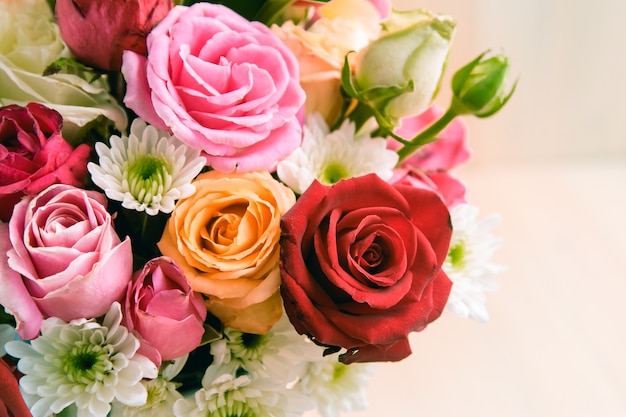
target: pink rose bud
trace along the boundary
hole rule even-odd
[[[171,360],[189,353],[199,345],[204,332],[203,324],[207,311],[201,295],[192,291],[185,276],[172,260],[166,257],[160,257],[147,262],[142,270],[135,273],[132,281],[128,286],[125,299],[123,301],[123,323],[128,329],[141,335],[141,352],[158,365],[164,360]]]
[[[75,149],[62,137],[61,130],[63,120],[59,113],[38,103],[30,103],[25,107],[10,105],[0,108],[0,220],[8,221],[15,206],[24,195],[35,195],[51,185],[57,183],[82,186],[85,181],[90,150],[89,145],[81,144]]]
[[[146,55],[146,37],[154,25],[164,17],[173,6],[173,0],[111,0],[103,1],[81,0],[57,0],[55,11],[57,21],[63,40],[80,61],[88,65],[107,70],[120,70],[122,53],[126,50],[133,51],[141,55]]]

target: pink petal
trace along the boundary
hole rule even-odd
[[[17,332],[20,337],[25,340],[30,340],[37,337],[43,320],[43,316],[32,299],[25,287],[20,274],[9,267],[6,254],[11,247],[9,237],[9,226],[5,223],[0,223],[0,304],[6,308],[9,312],[15,316],[17,327]]]
[[[35,299],[41,311],[49,315],[58,317],[65,321],[80,318],[94,318],[105,314],[113,302],[121,299],[132,276],[132,254],[130,238],[126,238],[122,243],[105,254],[88,275],[75,277],[71,282],[55,291],[51,291],[43,297]]]
[[[146,75],[147,58],[130,51],[123,52],[123,60],[121,70],[126,81],[127,87],[124,99],[124,103],[136,113],[140,117],[148,123],[156,126],[161,129],[167,130],[167,128],[161,119],[156,113],[152,103],[150,89]]]

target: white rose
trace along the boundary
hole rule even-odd
[[[38,102],[58,111],[64,117],[64,133],[71,137],[75,131],[100,115],[104,116],[114,121],[118,129],[124,130],[127,123],[125,112],[108,93],[106,79],[101,78],[90,84],[78,76],[63,74],[48,76],[42,75],[47,66],[61,57],[70,57],[69,52],[62,40],[50,9],[45,0],[0,0],[0,105],[16,104],[24,105],[30,102]]]
[[[402,94],[386,103],[386,107],[380,110],[393,121],[420,113],[428,107],[437,91],[448,56],[455,24],[449,17],[432,13],[426,10],[419,9],[411,11],[399,11],[393,10],[388,20],[383,23],[383,31],[380,38],[371,43],[361,51],[356,64],[355,80],[359,90],[366,91],[375,88],[406,85],[413,82],[413,90]],[[378,97],[372,97],[374,106]]]

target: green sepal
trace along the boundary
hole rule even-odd
[[[50,76],[56,74],[68,74],[75,75],[85,80],[90,84],[102,77],[102,73],[97,71],[92,68],[86,66],[80,62],[72,58],[68,58],[62,57],[53,62],[46,67],[42,75],[45,76]]]
[[[462,88],[467,79],[470,75],[474,68],[480,63],[482,59],[489,51],[485,51],[472,61],[457,71],[454,75],[451,82],[452,91],[456,95],[460,94]]]
[[[205,331],[201,339],[200,346],[202,346],[213,342],[219,340],[224,337],[222,331],[217,329],[208,323],[204,323],[203,326]]]
[[[352,75],[348,57],[351,52],[348,52],[345,57],[341,72],[341,86],[346,95],[357,100],[362,101],[360,96],[358,92],[358,89]]]

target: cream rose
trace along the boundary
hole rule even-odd
[[[207,309],[227,326],[247,333],[266,333],[282,315],[282,301],[279,293],[280,277],[278,266],[281,216],[296,202],[294,192],[277,181],[268,172],[253,172],[237,174],[226,174],[215,171],[210,171],[198,176],[193,184],[197,190],[191,197],[179,200],[167,224],[158,246],[163,255],[170,257],[183,271],[193,290],[207,295]]]
[[[118,129],[124,130],[128,121],[123,110],[108,93],[106,80],[102,78],[90,83],[75,75],[59,74],[48,76],[42,75],[47,66],[62,57],[70,57],[69,52],[62,40],[50,9],[45,0],[0,0],[0,86],[0,105],[15,104],[23,106],[30,102],[39,102],[57,111],[64,117],[64,135],[71,137],[78,129],[102,114],[114,121]]]

